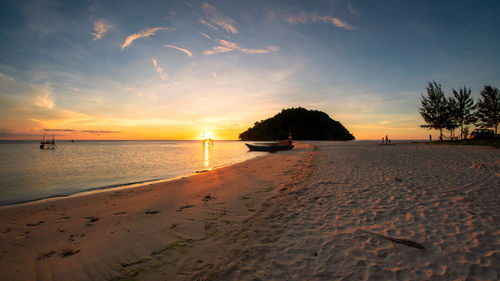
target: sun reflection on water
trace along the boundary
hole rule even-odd
[[[213,147],[213,142],[203,140],[202,144],[204,151],[204,167],[207,168],[210,166],[210,158]]]

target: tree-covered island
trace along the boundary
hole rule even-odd
[[[254,126],[239,135],[240,140],[249,141],[258,141],[282,139],[287,139],[291,131],[294,140],[354,140],[354,136],[339,122],[330,118],[326,113],[316,110],[308,110],[299,106],[298,108],[283,109],[281,112],[270,118],[254,123]]]

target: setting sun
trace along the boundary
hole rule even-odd
[[[201,139],[203,140],[208,139],[213,139],[211,140],[215,139],[214,134],[209,130],[207,130],[205,129],[202,135]]]

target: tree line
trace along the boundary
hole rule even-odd
[[[447,129],[450,133],[450,138],[455,138],[456,129],[460,129],[460,139],[466,138],[469,133],[469,129],[468,125],[472,124],[481,128],[494,128],[497,135],[498,124],[500,120],[500,92],[498,88],[487,85],[480,91],[480,98],[475,103],[471,93],[471,88],[464,85],[457,90],[452,89],[452,96],[446,97],[442,89],[441,85],[433,81],[428,83],[426,89],[427,95],[421,94],[421,105],[419,111],[425,122],[421,127],[431,129],[435,129],[440,131],[440,140],[443,140],[443,131]]]

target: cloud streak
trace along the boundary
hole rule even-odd
[[[55,105],[52,92],[44,89],[32,84],[20,82],[11,77],[5,75],[0,72],[0,106],[6,104],[8,99],[12,103],[16,104],[19,106],[23,106],[28,104],[33,105],[37,108],[49,110],[54,109]]]
[[[278,51],[280,47],[274,46],[269,46],[265,49],[255,49],[245,48],[240,46],[236,43],[225,40],[216,39],[214,40],[220,44],[219,46],[215,46],[210,50],[206,50],[203,52],[205,55],[209,55],[228,52],[237,51],[244,53],[251,54],[263,54],[268,53],[274,51]]]
[[[75,132],[78,130],[70,129],[49,129],[46,128],[42,129],[42,131],[49,132]]]
[[[334,25],[339,28],[346,30],[352,30],[356,29],[355,27],[339,19],[340,18],[325,16],[319,16],[316,14],[302,12],[298,14],[297,15],[286,18],[286,21],[291,24],[308,24],[315,23],[319,22],[330,23]]]
[[[206,21],[202,19],[199,19],[199,22],[205,25],[214,30],[218,30],[218,27],[217,27]]]
[[[81,132],[85,133],[98,134],[102,134],[117,133],[121,133],[121,131],[117,131],[101,130],[81,130]]]
[[[38,94],[34,96],[34,104],[40,108],[49,109],[49,110],[54,108],[54,102],[51,96],[52,96],[52,93],[44,90],[40,90],[42,91]]]
[[[94,41],[96,41],[102,38],[113,26],[103,20],[98,20],[94,22],[94,32],[91,32],[91,33],[94,37]]]
[[[354,9],[350,3],[349,3],[347,7],[349,12],[353,14],[358,14],[359,12],[359,11]]]
[[[85,133],[98,134],[117,133],[121,133],[121,131],[100,130],[84,130],[66,129],[51,129],[45,128],[41,130],[45,132],[76,132]]]
[[[164,80],[168,78],[168,74],[163,72],[163,69],[158,65],[157,61],[153,58],[152,57],[152,61],[157,73],[159,74],[161,79]]]
[[[134,41],[141,38],[146,38],[156,34],[156,32],[164,30],[165,30],[169,29],[165,27],[155,27],[151,28],[147,28],[137,33],[132,34],[127,37],[121,47],[122,52],[123,50],[123,49],[131,45],[133,41]]]
[[[198,32],[204,37],[210,40],[211,40],[211,37],[208,35],[200,31]]]
[[[175,46],[166,44],[165,46],[164,44],[164,47],[171,48],[181,51],[187,54],[189,58],[190,57],[193,57],[192,53],[189,50],[185,49]]]
[[[216,29],[214,25],[218,26],[226,30],[226,32],[234,34],[238,33],[237,29],[234,27],[238,24],[234,20],[228,17],[223,15],[213,6],[207,3],[202,4],[202,8],[204,12],[208,19],[213,25],[209,24],[205,21],[201,19],[199,21],[214,29]]]

